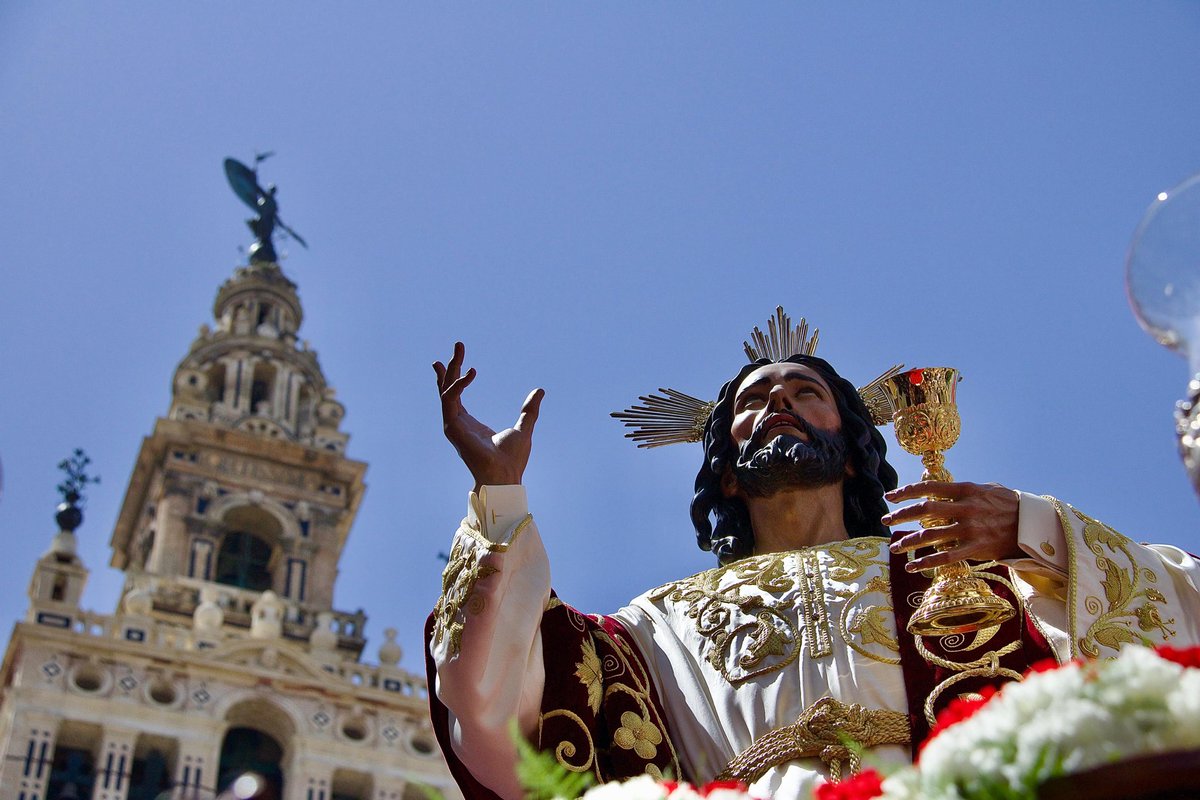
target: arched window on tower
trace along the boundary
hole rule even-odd
[[[225,391],[225,378],[227,370],[226,365],[222,363],[216,363],[209,368],[207,374],[206,400],[212,403],[223,402]]]
[[[222,541],[217,558],[216,582],[254,591],[264,591],[272,587],[272,580],[269,568],[272,551],[269,544],[250,533],[237,531],[226,534]]]
[[[157,800],[170,790],[171,783],[171,764],[168,754],[157,748],[151,747],[135,755],[132,765],[127,800]]]
[[[272,413],[271,403],[276,375],[276,370],[271,364],[259,362],[254,368],[251,390],[251,402],[250,407],[252,413]]]
[[[76,798],[83,800],[92,796],[92,790],[96,780],[95,757],[101,738],[101,728],[97,725],[68,720],[63,723],[56,742],[46,796],[50,798]]]
[[[346,769],[335,769],[332,780],[331,791],[332,800],[368,800],[374,795],[372,778],[370,774],[362,771]]]
[[[274,324],[274,320],[272,316],[272,305],[264,302],[259,305],[256,327],[268,323]]]
[[[306,381],[300,388],[298,394],[295,422],[295,429],[300,436],[310,436],[315,422],[315,398],[314,393]]]
[[[239,777],[249,773],[259,776],[262,783],[254,797],[266,800],[280,800],[283,795],[283,775],[281,767],[283,751],[279,743],[268,734],[248,727],[234,727],[228,731],[221,748],[217,785],[219,790],[228,790]]]
[[[276,518],[260,507],[251,504],[230,509],[223,517],[222,521],[226,532],[219,545],[214,578],[216,582],[253,591],[264,591],[273,587],[272,560],[275,544],[281,539],[282,527]]]

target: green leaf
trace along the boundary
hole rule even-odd
[[[521,735],[514,719],[510,726],[510,734],[518,750],[517,776],[525,790],[527,800],[554,800],[559,797],[565,800],[574,800],[583,794],[594,782],[591,772],[573,772],[562,765],[548,752],[540,752]]]

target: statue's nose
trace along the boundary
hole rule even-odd
[[[769,394],[769,404],[772,410],[783,409],[789,409],[793,408],[791,399],[784,386],[780,385],[772,388]]]

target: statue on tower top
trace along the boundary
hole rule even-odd
[[[225,159],[224,166],[228,181],[238,197],[259,215],[256,219],[247,220],[247,224],[257,238],[248,251],[250,263],[277,263],[278,259],[272,242],[274,230],[277,225],[285,235],[289,235],[307,249],[307,244],[302,237],[281,220],[276,199],[277,187],[270,183],[265,189],[258,183],[257,170],[259,164],[271,156],[272,152],[255,154],[253,169],[232,158]]]

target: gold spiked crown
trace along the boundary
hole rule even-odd
[[[701,441],[707,421],[716,405],[716,401],[705,401],[674,389],[660,388],[661,395],[651,394],[639,397],[640,404],[610,414],[631,429],[624,435],[642,448]],[[755,326],[744,348],[750,363],[765,358],[778,362],[794,355],[815,355],[820,332],[815,329],[808,336],[808,323],[803,317],[793,329],[789,315],[779,305],[774,317],[768,320],[766,333]],[[895,405],[882,387],[883,383],[903,370],[903,364],[898,364],[858,390],[875,425],[884,425],[892,421]]]

